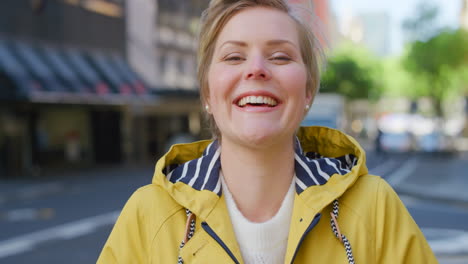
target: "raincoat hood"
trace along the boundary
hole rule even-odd
[[[368,173],[364,151],[354,139],[337,130],[324,127],[301,127],[298,132],[295,143],[295,152],[296,192],[305,202],[321,207],[325,206],[340,196],[353,185],[360,176]],[[205,140],[188,144],[176,144],[158,161],[153,178],[153,183],[163,187],[179,203],[186,208],[188,208],[198,216],[202,217],[208,213],[221,194],[221,182],[219,178],[220,160],[218,141]]]
[[[305,223],[299,226],[291,225],[285,259],[287,263],[292,263],[296,257],[298,249],[305,235],[317,224],[321,217],[321,211],[335,201],[338,209],[337,199],[356,182],[361,175],[367,174],[364,151],[355,140],[337,130],[323,127],[300,128],[295,139],[295,178],[296,196],[294,204],[292,219],[299,219]],[[188,216],[193,214],[204,223],[208,223],[224,236],[219,241],[229,241],[224,246],[230,250],[231,259],[240,259],[240,252],[231,226],[225,227],[230,220],[222,194],[221,181],[219,177],[220,163],[220,150],[218,141],[202,141],[189,144],[176,145],[157,163],[153,183],[162,187],[170,194],[175,201],[188,210]],[[336,221],[331,227],[336,229]],[[352,253],[348,252],[351,256],[352,264]]]

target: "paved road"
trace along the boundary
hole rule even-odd
[[[94,263],[111,229],[117,215],[127,199],[137,188],[150,182],[153,172],[153,166],[147,165],[136,168],[132,167],[124,168],[105,168],[89,171],[81,171],[72,175],[51,177],[37,181],[43,183],[37,184],[34,179],[23,182],[24,187],[20,187],[22,182],[2,182],[2,193],[8,192],[9,187],[18,189],[15,195],[1,196],[4,202],[0,204],[0,263]],[[21,195],[30,192],[35,195]]]
[[[468,156],[464,155],[455,156],[419,154],[414,155],[403,154],[392,156],[390,160],[380,159],[378,166],[370,166],[370,172],[380,175],[386,179],[397,191],[411,214],[422,230],[441,263],[451,264],[460,263],[468,263],[468,202],[466,189],[468,188],[468,176],[465,171],[468,164]],[[374,156],[369,162],[377,161],[379,157]]]
[[[150,182],[153,172],[153,165],[144,165],[139,167],[115,168],[105,168],[89,171],[82,171],[65,176],[52,176],[45,179],[8,182],[1,182],[0,193],[9,195],[0,195],[0,263],[94,263],[111,229],[119,210],[134,190]],[[468,243],[462,235],[468,232],[468,203],[434,199],[423,195],[410,195],[406,189],[401,197],[416,221],[422,228],[426,236],[439,254],[442,264],[468,263]],[[453,157],[434,157],[403,154],[399,155],[380,156],[369,153],[367,162],[371,172],[382,176],[396,187],[409,185],[422,186],[421,182],[432,183],[440,179],[436,176],[443,172],[446,178],[468,163],[465,158]],[[457,173],[450,181],[454,178],[463,181]],[[448,252],[451,256],[443,256]]]

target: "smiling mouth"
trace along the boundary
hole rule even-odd
[[[238,100],[237,104],[239,107],[254,106],[261,106],[274,107],[279,103],[274,98],[266,96],[247,96]]]

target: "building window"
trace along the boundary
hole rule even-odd
[[[160,55],[159,58],[159,68],[161,73],[164,73],[166,71],[167,63],[167,57],[164,55]]]
[[[122,17],[123,14],[124,0],[61,0],[68,4],[75,5],[79,5],[83,8],[88,10],[92,12],[98,13],[102,15],[114,17]],[[43,2],[46,0],[32,0],[35,2]]]
[[[179,73],[184,74],[186,72],[185,67],[185,60],[184,56],[180,56],[177,61],[177,68]]]

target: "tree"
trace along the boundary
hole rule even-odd
[[[367,99],[374,100],[378,99],[382,91],[376,77],[379,67],[378,63],[370,58],[373,58],[368,52],[353,46],[347,45],[336,52],[335,55],[331,56],[328,61],[326,70],[322,77],[322,82],[321,91],[326,92],[337,93],[342,95],[349,99]]]
[[[437,6],[433,3],[425,0],[418,3],[415,14],[408,18],[403,21],[402,26],[405,32],[405,36],[407,40],[411,42],[419,40],[422,41],[426,40],[435,35],[441,30],[437,25],[437,21],[439,10]]]
[[[427,96],[432,99],[437,116],[443,117],[442,102],[448,94],[453,93],[452,89],[457,87],[451,85],[451,80],[462,71],[459,70],[468,64],[468,33],[460,29],[458,30],[446,30],[431,38],[426,41],[417,41],[412,44],[404,61],[404,65],[407,70],[418,78],[418,80],[427,84],[421,92],[420,96]]]

